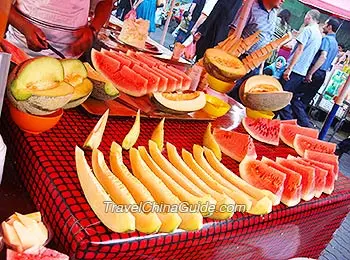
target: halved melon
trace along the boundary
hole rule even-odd
[[[98,148],[102,140],[103,135],[108,118],[109,113],[109,109],[106,110],[106,111],[99,120],[94,127],[85,141],[83,146],[88,148],[93,149]]]
[[[203,136],[203,146],[208,148],[212,150],[218,160],[221,161],[222,157],[221,149],[219,145],[211,131],[211,123],[208,123],[208,125],[205,132]],[[214,130],[214,135],[215,133],[215,128]]]
[[[154,130],[151,137],[151,140],[155,142],[160,150],[162,151],[164,146],[164,124],[165,118],[163,118]]]
[[[112,201],[110,197],[103,188],[94,175],[91,170],[85,158],[84,153],[81,149],[76,146],[75,151],[75,156],[77,172],[79,180],[85,196],[88,202],[92,209],[100,220],[106,227],[115,232],[126,232],[135,230],[135,219],[133,215],[128,212],[118,213],[112,212],[106,209],[106,201]]]
[[[139,136],[140,132],[140,110],[138,110],[134,123],[132,127],[124,138],[123,142],[122,143],[122,147],[127,150],[129,150],[136,142]]]

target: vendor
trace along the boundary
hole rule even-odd
[[[48,43],[62,53],[67,57],[78,57],[92,46],[93,41],[98,32],[109,18],[113,5],[114,0],[87,0],[75,1],[65,0],[59,1],[37,0],[15,0],[9,14],[9,28],[5,38],[26,52],[31,56],[55,56],[54,52],[48,49]],[[92,20],[88,24],[89,11],[92,11],[93,16]]]

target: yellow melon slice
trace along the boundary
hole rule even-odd
[[[99,120],[89,135],[84,143],[84,147],[86,147],[92,149],[97,149],[99,146],[102,140],[103,135],[107,121],[109,113],[109,109],[106,110],[106,111]]]
[[[211,123],[209,123],[204,134],[203,139],[203,146],[204,146],[212,150],[217,158],[217,159],[221,161],[222,157],[222,155],[220,147],[216,141],[211,131]]]
[[[214,213],[209,218],[225,220],[233,216],[234,210],[226,209],[228,210],[223,211],[223,205],[233,205],[236,203],[232,199],[225,194],[224,193],[220,193],[211,188],[189,168],[178,153],[175,146],[170,143],[166,143],[167,150],[167,154],[170,162],[185,176],[194,184],[205,193],[210,195],[217,201]]]
[[[217,159],[214,154],[211,150],[204,147],[204,152],[207,160],[214,170],[218,172],[224,178],[230,182],[238,188],[249,195],[258,200],[262,199],[264,197],[268,197],[272,202],[274,206],[279,204],[278,202],[279,200],[277,196],[271,192],[267,190],[262,190],[255,187],[251,185],[242,179],[227,168],[218,160]]]
[[[104,159],[102,152],[97,149],[93,149],[92,160],[93,170],[98,180],[106,191],[110,196],[115,203],[121,205],[131,205],[133,212],[130,213],[135,217],[136,230],[148,234],[153,233],[158,231],[161,225],[161,221],[160,220],[155,213],[151,213],[147,214],[142,213],[140,208],[128,190],[125,186],[109,169]]]
[[[167,187],[150,169],[147,165],[142,159],[139,151],[134,148],[130,149],[130,159],[132,170],[134,174],[146,187],[151,193],[157,203],[164,203],[169,205],[173,205],[181,207],[181,203],[180,199],[173,194]],[[185,207],[183,211],[178,211],[179,216],[181,217],[182,221],[179,227],[180,228],[188,231],[192,231],[201,229],[203,225],[203,218],[201,214],[197,212],[193,212],[185,211]]]
[[[154,130],[151,137],[151,140],[155,142],[160,150],[162,151],[164,146],[164,124],[165,118],[163,118]]]
[[[129,150],[136,142],[139,136],[140,132],[140,110],[138,110],[135,120],[135,121],[132,127],[128,133],[125,137],[122,143],[122,147],[126,150]]]
[[[9,245],[14,249],[19,252],[21,252],[24,250],[20,240],[13,226],[9,224],[5,221],[3,221],[2,224],[2,229],[4,238],[4,242],[8,245]]]
[[[85,158],[84,153],[79,147],[75,147],[75,156],[77,172],[80,183],[85,196],[88,202],[92,209],[103,224],[111,230],[115,232],[126,232],[135,230],[135,219],[133,215],[128,212],[124,212],[120,213],[113,212],[107,208],[106,211],[106,202],[112,202],[110,197],[103,188],[94,175],[91,170]]]
[[[154,198],[144,185],[133,175],[130,172],[123,162],[122,152],[122,148],[118,143],[113,142],[111,146],[110,153],[110,162],[111,168],[113,172],[123,183],[127,188],[132,195],[135,200],[138,204],[146,202],[156,203],[155,202]],[[157,212],[157,217],[161,220],[162,224],[159,231],[167,233],[172,232],[178,228],[181,222],[181,218],[177,213],[167,212]],[[147,207],[145,204],[146,210],[151,210],[151,207]]]
[[[186,190],[173,179],[168,175],[162,169],[152,158],[148,153],[145,147],[141,147],[138,148],[141,156],[153,173],[167,186],[170,191],[182,201],[190,204],[196,206],[200,204],[207,205],[211,204],[215,206],[216,201],[206,194],[202,196],[196,196]],[[204,216],[210,216],[213,212],[204,211],[200,213]],[[155,145],[157,144],[152,141]]]

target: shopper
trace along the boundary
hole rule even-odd
[[[155,21],[155,16],[157,5],[157,0],[143,0],[138,6],[136,10],[137,14],[137,18],[141,18],[150,22],[149,32],[155,32],[156,28]]]
[[[280,79],[282,77],[287,64],[287,63],[286,59],[282,56],[279,56],[273,63],[265,68],[263,72],[264,72],[265,75],[270,75],[276,78],[276,79]]]
[[[51,50],[48,50],[48,43],[61,52],[67,57],[79,57],[92,46],[93,41],[98,32],[109,18],[113,5],[113,0],[102,0],[92,1],[88,0],[74,1],[69,0],[53,1],[18,0],[14,2],[9,15],[9,28],[5,38],[22,49],[31,56],[56,56]],[[94,15],[90,23],[88,24],[89,10],[90,6]]]
[[[183,17],[180,23],[177,35],[175,41],[176,42],[178,42],[183,43],[186,38],[188,35],[190,22],[191,18],[188,11],[186,11],[183,13]]]

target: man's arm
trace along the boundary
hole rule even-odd
[[[298,44],[294,54],[290,62],[290,63],[286,69],[283,75],[283,78],[287,81],[288,81],[291,73],[295,65],[299,59],[303,52],[304,46],[302,43],[298,42]]]
[[[316,62],[315,63],[309,71],[305,79],[308,82],[312,82],[312,77],[315,72],[323,65],[327,58],[327,51],[321,51],[320,55]]]
[[[197,21],[193,27],[191,31],[193,34],[197,32],[198,28],[203,24],[214,8],[218,0],[206,0],[206,2],[204,6],[201,14]]]
[[[109,18],[111,14],[111,11],[113,7],[115,1],[111,0],[105,0],[100,2],[99,2],[96,7],[94,14],[94,17],[90,24],[96,31],[99,31],[103,26]]]

